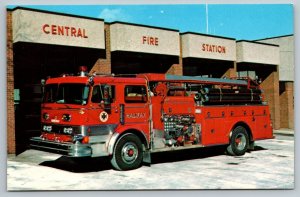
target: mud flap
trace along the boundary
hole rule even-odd
[[[248,150],[253,151],[255,150],[255,142],[254,141],[250,141],[249,143]]]
[[[143,163],[150,167],[151,165],[151,152],[149,150],[145,150],[143,153]]]

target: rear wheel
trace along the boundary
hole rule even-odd
[[[239,156],[244,155],[248,148],[249,144],[249,137],[245,128],[241,126],[236,126],[233,131],[230,139],[230,143],[228,147],[227,148],[227,153],[230,155],[235,156]]]
[[[113,156],[111,160],[111,163],[114,168],[118,170],[130,170],[138,168],[141,165],[143,157],[142,151],[142,144],[140,140],[136,135],[132,134],[126,134],[120,138],[117,142],[114,149]]]

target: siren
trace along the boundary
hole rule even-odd
[[[80,66],[79,68],[80,76],[82,77],[86,76],[87,71],[87,69],[88,71],[87,66]]]

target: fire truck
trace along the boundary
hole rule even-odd
[[[43,85],[43,99],[41,107],[41,135],[30,139],[31,148],[52,152],[56,152],[71,157],[94,157],[109,156],[112,166],[117,170],[131,170],[140,167],[143,162],[151,163],[151,153],[223,145],[227,154],[235,156],[243,156],[246,151],[254,148],[254,141],[273,138],[273,132],[269,108],[263,97],[263,92],[258,83],[250,78],[237,78],[233,79],[180,76],[164,74],[107,75],[94,73],[89,75],[82,70],[79,76],[65,75],[54,78],[48,78]]]

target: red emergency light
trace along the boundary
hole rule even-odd
[[[79,68],[80,76],[84,77],[85,76],[86,76],[87,71],[87,69],[88,71],[87,66],[80,66]]]
[[[80,72],[87,72],[88,68],[87,70],[87,66],[80,66],[79,69]]]

